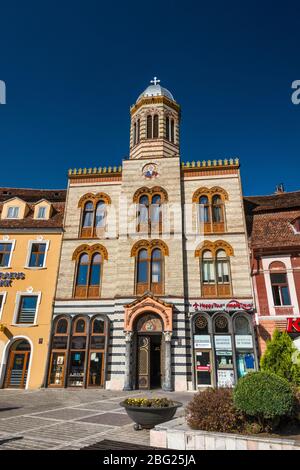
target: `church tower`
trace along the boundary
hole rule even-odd
[[[155,76],[151,83],[139,97],[134,105],[130,109],[131,116],[130,139],[130,159],[148,159],[179,156],[179,135],[180,107],[176,102],[171,93],[160,85],[160,81]]]

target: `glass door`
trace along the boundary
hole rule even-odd
[[[53,352],[52,354],[51,363],[50,361],[51,367],[49,377],[49,386],[52,386],[63,387],[64,383],[65,369],[65,353],[63,352]]]
[[[30,353],[28,352],[11,352],[10,357],[8,373],[7,382],[7,387],[20,388],[25,388],[26,384]]]
[[[90,352],[89,364],[88,385],[89,387],[98,386],[98,387],[103,385],[103,359],[104,355],[103,352],[97,352],[94,351]]]
[[[211,386],[212,384],[211,373],[212,368],[211,359],[211,351],[203,350],[197,350],[195,354],[196,354],[196,362],[195,360],[196,366],[196,375],[197,385],[198,387],[203,386]]]

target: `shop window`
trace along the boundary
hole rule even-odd
[[[20,298],[18,312],[17,319],[16,323],[21,324],[34,324],[37,308],[38,300],[38,296],[36,295],[22,295]]]
[[[30,253],[29,258],[28,267],[33,268],[40,268],[44,267],[45,263],[46,252],[47,248],[47,244],[45,243],[31,243],[30,249]]]
[[[8,267],[10,266],[10,262],[12,250],[12,243],[0,242],[0,267],[3,268]]]
[[[255,370],[255,361],[254,350],[253,337],[251,331],[249,319],[242,316],[238,316],[234,319],[235,341],[236,352],[237,370],[237,374],[238,378],[243,377],[249,372]]]
[[[229,331],[228,321],[226,317],[222,315],[218,316],[217,316],[214,322],[215,332],[216,333],[228,333]]]

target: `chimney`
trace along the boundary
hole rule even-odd
[[[275,194],[281,194],[285,192],[284,184],[282,183],[280,183],[280,184],[276,186],[276,189]]]

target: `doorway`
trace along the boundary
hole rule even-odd
[[[137,348],[137,389],[158,389],[162,387],[162,365],[163,361],[162,346],[162,333],[153,333],[148,335],[140,334],[138,335]]]
[[[31,350],[30,345],[27,340],[22,340],[15,341],[10,348],[7,365],[6,375],[4,385],[5,388],[25,388],[26,386],[28,371]]]

